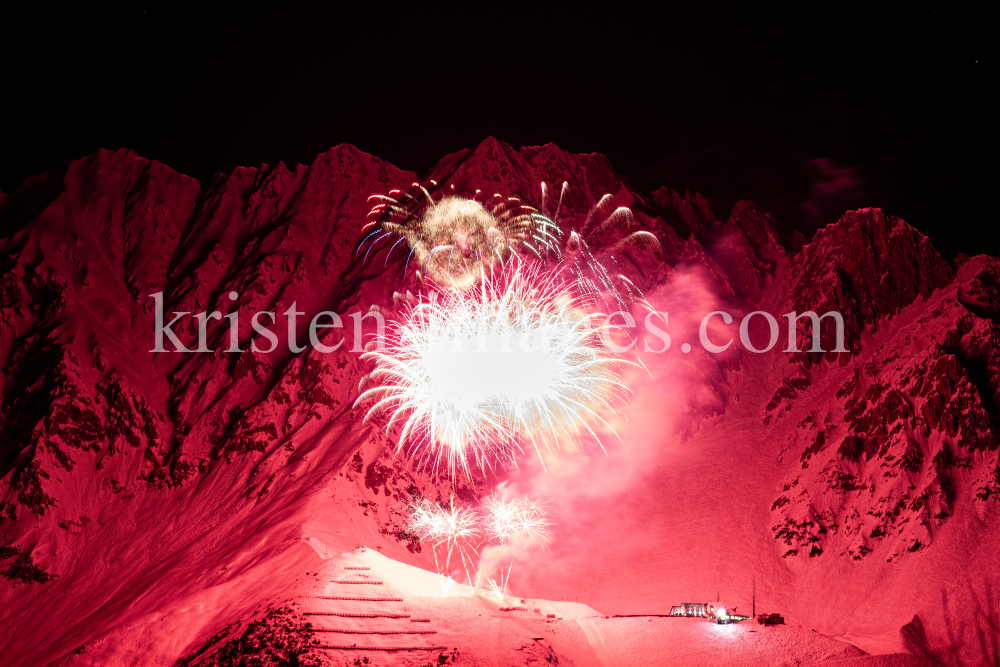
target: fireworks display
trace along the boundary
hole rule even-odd
[[[476,284],[482,275],[491,273],[515,258],[526,256],[539,258],[559,252],[559,231],[556,224],[517,197],[483,197],[478,191],[471,199],[450,194],[434,199],[428,187],[441,192],[432,180],[427,187],[416,182],[408,192],[393,191],[386,195],[373,195],[369,200],[374,202],[364,234],[355,254],[369,258],[385,252],[383,263],[406,256],[403,268],[404,278],[410,266],[423,271],[423,276],[439,285],[464,290]]]
[[[362,381],[358,404],[368,404],[365,421],[376,421],[425,466],[431,463],[435,472],[444,466],[453,478],[460,469],[470,478],[472,463],[482,469],[516,463],[517,454],[530,445],[542,459],[542,448],[600,440],[598,430],[631,393],[620,371],[625,361],[610,342],[617,330],[601,310],[629,310],[634,303],[648,306],[636,285],[622,274],[609,271],[586,243],[592,235],[611,250],[605,258],[615,266],[635,248],[661,250],[654,235],[637,227],[636,218],[627,207],[613,207],[610,194],[598,201],[581,224],[563,229],[559,221],[568,184],[564,183],[556,203],[542,183],[541,212],[515,197],[458,196],[430,181],[430,187],[415,183],[410,190],[372,196],[375,203],[354,256],[360,267],[398,267],[406,295],[393,294],[396,313],[388,335],[361,357],[375,367]],[[468,570],[482,544],[531,550],[545,546],[552,539],[542,502],[494,495],[484,500],[481,517],[469,509],[442,506],[425,499],[411,503],[407,530],[431,545],[444,596],[452,589],[452,556],[457,553],[474,590],[484,582],[498,599],[503,601],[513,563],[495,579],[488,576],[491,565],[481,564],[474,584]]]
[[[460,543],[467,544],[479,536],[478,519],[475,513],[468,509],[455,508],[453,497],[449,509],[444,509],[430,500],[422,499],[411,504],[410,509],[410,519],[407,527],[408,531],[436,545],[456,545]]]
[[[374,386],[364,390],[357,401],[372,403],[365,420],[387,415],[386,432],[400,427],[399,448],[410,445],[410,451],[438,469],[443,460],[452,476],[459,469],[470,475],[470,461],[482,468],[511,463],[524,442],[538,449],[588,437],[601,442],[589,423],[606,423],[600,412],[617,408],[630,390],[618,371],[623,361],[605,344],[613,329],[601,313],[586,313],[560,283],[526,267],[518,267],[498,280],[483,280],[478,288],[465,293],[454,290],[437,290],[414,306],[408,306],[401,320],[390,327],[391,334],[383,349],[367,352],[361,359],[375,361],[376,367],[363,382]]]
[[[373,204],[354,255],[361,266],[372,264],[378,269],[388,269],[390,263],[399,267],[404,289],[394,297],[398,302],[407,298],[407,285],[419,291],[426,283],[467,291],[484,278],[509,267],[512,262],[537,262],[554,271],[569,290],[607,310],[624,310],[634,303],[647,305],[639,288],[620,271],[634,252],[661,252],[656,235],[642,229],[629,207],[614,206],[612,194],[602,197],[579,224],[567,224],[560,219],[568,184],[563,182],[558,198],[552,197],[546,184],[541,183],[541,211],[515,196],[487,195],[479,191],[467,197],[457,195],[452,185],[445,188],[432,181],[413,184],[407,191],[395,190],[368,198]],[[591,250],[587,240],[598,239],[608,250],[600,260]],[[622,267],[611,271],[608,266]]]
[[[443,594],[447,595],[452,583],[450,576],[452,555],[458,553],[467,578],[471,580],[469,573],[474,548],[472,544],[480,535],[478,516],[468,508],[456,508],[452,496],[448,510],[427,499],[421,499],[409,504],[410,517],[406,527],[409,532],[430,543],[436,566],[440,577]],[[443,558],[439,558],[438,550],[443,551]]]
[[[409,504],[409,517],[405,529],[430,545],[438,573],[441,579],[442,594],[447,596],[454,582],[450,576],[452,555],[458,554],[469,584],[476,590],[481,582],[502,601],[514,562],[508,564],[506,573],[501,565],[499,577],[494,579],[479,571],[474,582],[470,574],[470,568],[481,545],[488,544],[532,550],[546,545],[552,539],[543,503],[522,498],[507,499],[506,495],[498,496],[494,494],[483,501],[482,516],[469,508],[456,508],[453,495],[447,508],[425,498],[415,500]]]
[[[493,495],[483,502],[487,512],[485,523],[485,532],[487,539],[494,543],[502,545],[510,544],[531,549],[544,546],[552,538],[548,526],[552,525],[546,520],[543,503],[522,498],[507,500],[506,496]]]
[[[638,303],[651,310],[639,288],[623,274],[612,271],[591,250],[588,240],[597,237],[604,237],[602,245],[610,249],[605,260],[618,265],[621,256],[631,249],[646,249],[655,252],[662,252],[658,239],[652,233],[638,228],[637,218],[627,206],[613,207],[613,196],[607,193],[592,207],[583,222],[573,227],[565,227],[560,221],[563,201],[568,191],[568,183],[564,182],[555,203],[545,182],[541,186],[541,208],[558,232],[561,242],[559,258],[567,276],[577,292],[584,295],[604,310],[628,310],[631,303]]]

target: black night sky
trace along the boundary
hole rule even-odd
[[[554,143],[573,152],[601,152],[642,193],[662,185],[703,193],[723,219],[737,198],[754,199],[786,229],[812,230],[834,221],[847,207],[880,206],[926,232],[945,256],[998,252],[992,95],[996,87],[996,41],[986,14],[952,8],[762,14],[710,8],[695,14],[667,7],[650,14],[616,5],[556,11],[473,4],[347,12],[331,4],[324,11],[262,11],[246,4],[208,13],[138,3],[130,11],[76,9],[61,15],[53,7],[6,18],[0,40],[3,68],[3,133],[0,142],[0,188],[9,193],[25,177],[101,148],[127,147],[204,181],[237,165],[308,162],[334,144],[349,143],[407,169],[424,172],[441,157],[494,136],[515,146]]]

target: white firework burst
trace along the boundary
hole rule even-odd
[[[483,468],[512,462],[526,442],[536,449],[588,438],[601,442],[591,423],[607,425],[603,413],[616,410],[630,391],[619,370],[624,361],[607,345],[614,330],[602,313],[585,313],[568,290],[555,279],[523,265],[504,273],[501,280],[484,279],[475,291],[439,290],[404,310],[402,320],[392,325],[386,345],[361,356],[377,366],[363,381],[358,403],[371,403],[365,419],[386,417],[386,432],[400,427],[399,448],[407,446],[424,461],[433,461],[435,471],[444,460],[453,477],[457,468],[470,475],[470,461]]]

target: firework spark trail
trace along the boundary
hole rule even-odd
[[[501,568],[499,581],[489,578],[486,579],[490,589],[497,597],[502,602],[505,596],[507,586],[509,582],[509,577],[512,570],[513,563],[511,563],[505,576],[502,567]]]
[[[519,265],[497,278],[483,277],[478,289],[466,293],[439,289],[406,308],[403,319],[390,327],[391,336],[382,349],[368,352],[361,357],[377,365],[362,383],[367,386],[356,403],[372,403],[364,421],[388,414],[386,432],[401,426],[398,444],[421,456],[422,465],[433,459],[435,472],[444,458],[453,478],[458,468],[471,476],[470,461],[482,468],[513,462],[523,443],[531,443],[541,459],[541,448],[559,446],[561,441],[600,440],[588,422],[607,424],[600,412],[616,410],[629,394],[629,387],[617,369],[625,362],[605,344],[617,327],[607,324],[603,313],[586,313],[560,280],[558,273],[543,275],[529,266]]]

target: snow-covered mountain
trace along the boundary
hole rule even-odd
[[[579,225],[606,193],[660,240],[657,253],[613,252],[622,232],[601,228],[589,242],[640,288],[655,309],[669,312],[673,347],[663,355],[647,354],[609,451],[560,455],[546,473],[527,456],[520,469],[453,482],[418,470],[353,406],[365,371],[351,340],[335,353],[291,352],[288,327],[272,326],[278,342],[268,355],[249,350],[251,314],[297,307],[306,321],[318,313],[388,305],[394,285],[388,272],[358,280],[351,257],[370,206],[369,195],[409,186],[417,177],[347,145],[332,149],[308,165],[241,168],[206,185],[128,151],[103,151],[30,179],[12,194],[0,194],[0,381],[0,628],[0,650],[7,664],[169,664],[248,625],[256,608],[292,599],[327,560],[364,544],[402,562],[434,570],[430,552],[404,530],[406,504],[415,493],[473,505],[498,482],[548,501],[555,527],[550,551],[517,557],[511,587],[521,596],[581,602],[605,614],[666,613],[672,603],[718,598],[741,610],[778,611],[800,626],[875,652],[911,651],[957,666],[996,659],[1000,476],[1000,259],[983,255],[945,261],[916,229],[877,209],[853,210],[809,239],[782,235],[765,213],[745,200],[720,222],[702,197],[661,188],[647,197],[634,192],[601,155],[572,155],[552,145],[520,149],[490,138],[476,148],[446,157],[425,177],[463,193],[494,192],[541,206],[541,183],[567,187],[559,213],[565,225]],[[768,353],[753,354],[739,346],[738,321],[751,311],[782,313],[842,312],[847,352],[785,353],[786,333]],[[238,311],[243,353],[227,353],[227,322],[207,328],[208,354],[153,353],[155,298],[162,291],[166,312]],[[733,313],[732,348],[715,356],[698,347],[698,322],[715,309]],[[190,316],[174,329],[185,344],[198,339],[197,320]],[[767,342],[763,318],[756,317],[749,336]],[[808,320],[799,320],[800,350],[809,347]],[[834,349],[833,331],[823,328],[823,350]]]

